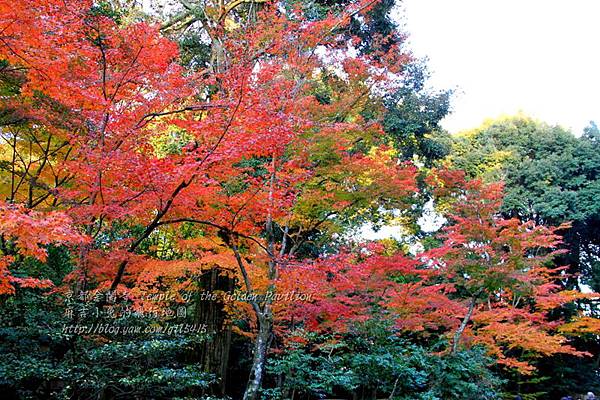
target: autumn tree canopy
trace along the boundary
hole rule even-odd
[[[594,302],[597,296],[560,283],[574,277],[568,265],[552,263],[563,256],[561,232],[569,227],[545,225],[535,218],[516,218],[502,213],[503,185],[470,178],[443,159],[452,149],[439,123],[448,111],[449,92],[427,91],[425,66],[404,48],[405,38],[388,15],[394,3],[365,0],[327,3],[251,1],[209,2],[181,1],[162,10],[142,10],[127,2],[0,0],[0,182],[0,306],[5,310],[0,388],[16,398],[154,398],[230,396],[247,400],[349,394],[357,398],[457,398],[430,377],[440,368],[457,389],[485,370],[490,384],[462,390],[473,398],[498,398],[500,383],[491,369],[523,377],[534,373],[540,360],[557,355],[582,358],[594,355],[570,341],[598,333],[598,321],[586,308],[562,312],[576,302]],[[368,242],[357,233],[365,226],[400,225],[407,239]],[[435,236],[426,237],[418,225],[427,203],[447,221]],[[371,376],[386,353],[394,357],[385,383]],[[301,384],[298,377],[310,363],[323,372]],[[348,365],[348,377],[331,372],[331,356]],[[380,346],[368,353],[356,343],[365,338]],[[464,361],[474,367],[462,376],[457,372]],[[411,384],[399,384],[403,374],[411,375]],[[329,349],[329,359],[318,358],[323,349]],[[416,365],[401,364],[404,357]]]

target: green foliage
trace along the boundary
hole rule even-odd
[[[435,360],[430,371],[433,389],[431,392],[439,399],[456,399],[475,400],[498,399],[499,397],[497,390],[502,381],[492,373],[489,368],[491,360],[486,357],[483,349],[479,348],[475,348],[469,351],[463,351],[456,354],[452,354]]]
[[[124,15],[123,10],[121,10],[109,1],[103,0],[104,1],[99,1],[94,4],[89,12],[90,16],[103,16],[114,20],[118,24],[122,24],[122,19]]]
[[[211,45],[202,37],[200,33],[193,31],[186,31],[179,40],[180,54],[182,64],[190,67],[196,69],[206,68],[209,64],[211,55]]]
[[[278,357],[270,361],[268,372],[277,376],[285,376],[285,381],[280,387],[264,390],[264,398],[282,399],[293,393],[308,393],[319,397],[333,393],[336,386],[347,387],[353,387],[353,378],[344,367],[340,368],[339,364],[342,360],[338,355],[332,356],[323,351],[313,354],[307,351],[302,346],[296,345]],[[330,346],[332,352],[336,346]]]
[[[391,17],[391,13],[396,3],[395,0],[383,0],[376,3],[367,14],[365,20],[360,20],[354,17],[350,27],[350,34],[359,37],[361,41],[359,48],[363,53],[370,54],[380,50],[387,51],[395,44],[398,44],[402,39],[398,32],[398,27]]]
[[[101,325],[133,329],[137,326],[142,328],[160,323],[154,317],[110,316],[96,315],[94,311],[103,305],[97,302],[84,301],[76,296],[67,297],[57,293],[49,294],[36,289],[19,288],[14,295],[0,298],[0,391],[6,398],[25,399],[39,399],[54,398],[58,399],[109,398],[169,398],[204,395],[215,382],[214,376],[200,369],[202,364],[194,356],[207,339],[203,333],[171,334],[146,333],[142,330],[129,334],[98,334],[69,331],[70,326],[97,326]],[[48,263],[43,264],[37,261],[25,262],[24,267],[37,271],[38,276],[60,281],[71,268],[68,253],[62,248],[49,247]],[[73,309],[72,315],[66,312]]]
[[[269,361],[268,372],[279,385],[264,391],[265,398],[274,399],[290,398],[292,393],[299,398],[310,398],[344,394],[366,399],[386,397],[402,400],[426,399],[434,400],[469,399],[475,400],[498,399],[498,388],[502,382],[490,372],[491,360],[486,357],[482,349],[478,348],[452,355],[440,355],[425,347],[402,338],[390,327],[377,322],[360,325],[340,338],[320,337],[314,334],[301,334],[307,342],[295,343]]]
[[[397,24],[392,18],[391,13],[396,3],[394,0],[383,0],[376,3],[367,13],[366,18],[361,18],[353,17],[351,22],[347,30],[347,35],[359,39],[357,46],[358,50],[365,54],[371,54],[377,51],[382,50],[387,51],[392,45],[401,43],[403,38],[399,33]],[[289,0],[284,3],[290,11],[300,5],[308,19],[313,20],[317,20],[324,19],[328,13],[334,13],[339,12],[345,8],[350,2],[347,0]]]
[[[600,210],[600,205],[592,200],[600,194],[600,182],[597,175],[600,170],[600,155],[597,144],[586,136],[577,138],[567,131],[557,126],[550,126],[523,116],[488,122],[482,127],[459,136],[453,145],[453,153],[449,158],[455,167],[465,170],[471,177],[482,177],[489,181],[501,179],[506,183],[506,196],[503,208],[506,213],[555,224],[568,220],[581,220],[597,215]]]
[[[426,163],[448,156],[450,140],[446,132],[441,129],[439,123],[449,112],[451,91],[432,92],[426,89],[425,84],[428,77],[425,65],[419,61],[407,66],[404,81],[404,87],[387,97],[386,102],[386,112],[383,123],[385,131],[401,154],[403,159],[411,159],[416,156]]]

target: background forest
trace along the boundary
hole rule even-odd
[[[180,0],[155,2],[71,0],[0,0],[0,399],[428,399],[556,399],[600,390],[600,131],[593,122],[581,134],[520,115],[494,120],[454,136],[439,126],[451,109],[452,91],[430,89],[426,62],[413,56],[392,14],[397,12],[394,0],[218,0]],[[393,226],[398,235],[376,241],[363,232]]]

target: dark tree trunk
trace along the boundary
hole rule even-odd
[[[224,303],[222,298],[213,299],[206,296],[211,295],[218,291],[229,293],[233,292],[235,283],[233,279],[221,273],[217,267],[203,273],[199,280],[200,292],[198,296],[195,313],[195,323],[204,325],[210,336],[208,340],[204,343],[199,355],[203,370],[212,373],[216,373],[219,379],[219,385],[217,389],[218,395],[224,395],[227,381],[227,373],[232,335],[232,329],[231,325],[228,321],[227,315],[224,309]],[[204,292],[205,298],[200,297]]]

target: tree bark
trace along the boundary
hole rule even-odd
[[[274,199],[273,195],[276,177],[276,156],[273,154],[271,166],[272,170],[270,180],[269,200],[271,208],[268,213],[265,225],[266,237],[267,244],[266,251],[269,258],[268,265],[268,278],[271,282],[267,291],[267,296],[262,307],[258,302],[254,302],[253,307],[257,318],[258,326],[258,331],[254,346],[253,360],[248,383],[244,395],[243,400],[256,400],[262,383],[262,379],[266,364],[266,357],[269,346],[272,333],[273,314],[271,307],[271,294],[275,293],[275,287],[274,282],[277,277],[277,260],[275,256],[275,247],[274,224],[271,212],[274,208]],[[237,246],[234,246],[234,252],[244,278],[248,292],[252,292],[250,281],[238,251]]]
[[[468,310],[461,323],[459,327],[456,331],[454,335],[452,347],[452,353],[455,354],[458,350],[459,343],[462,335],[464,331],[472,316],[474,309],[476,301],[476,296],[471,298]]]
[[[266,362],[266,354],[268,349],[272,327],[271,314],[268,308],[265,313],[261,313],[258,317],[258,323],[259,327],[256,339],[254,345],[254,349],[253,360],[248,383],[242,400],[256,400],[258,397],[258,392],[261,388],[262,380]]]
[[[208,340],[206,340],[200,350],[200,357],[204,372],[216,372],[219,379],[219,386],[216,387],[218,395],[224,396],[227,378],[227,369],[231,344],[231,325],[227,320],[227,313],[224,308],[224,303],[223,299],[219,298],[215,300],[203,299],[199,297],[196,303],[195,316],[195,323],[203,325],[211,336]],[[225,275],[221,275],[218,267],[215,267],[203,273],[199,279],[200,294],[215,294],[218,290],[231,294],[234,288],[234,280]]]

